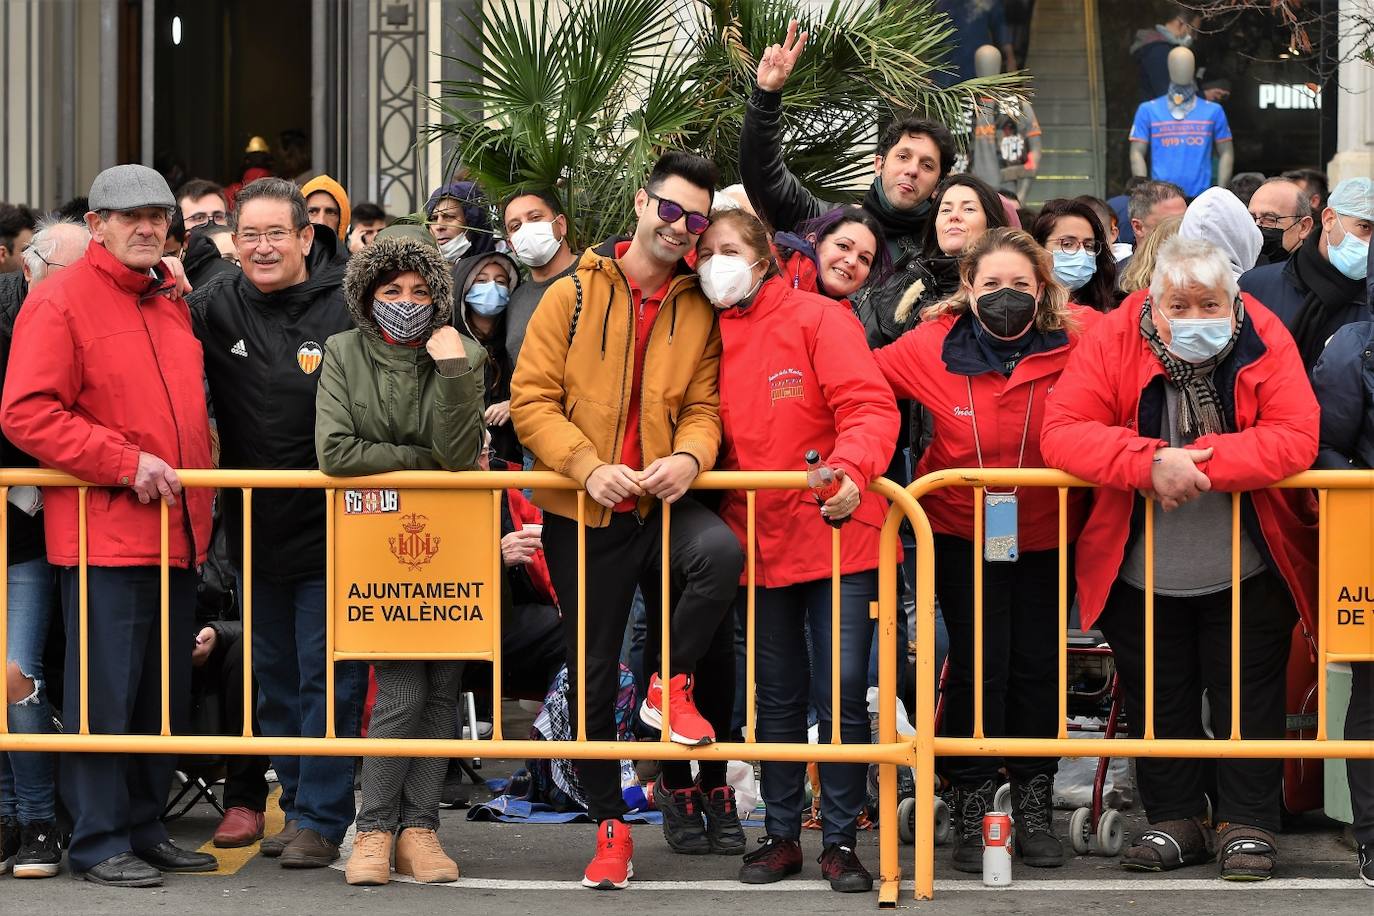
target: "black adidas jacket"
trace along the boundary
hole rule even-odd
[[[220,441],[220,467],[236,469],[317,469],[314,435],[317,385],[325,340],[354,326],[341,288],[345,262],[335,257],[337,248],[321,244],[318,232],[307,265],[311,275],[302,284],[272,293],[262,293],[240,272],[216,277],[188,296],[195,332],[203,345],[205,369]],[[253,575],[288,580],[325,575],[325,496],[318,490],[256,490],[253,499]],[[224,491],[223,514],[234,564],[242,569],[242,499],[240,491]]]
[[[33,517],[11,508],[8,517],[8,562],[13,565],[46,556],[43,515],[41,511]],[[28,288],[21,271],[0,275],[0,392],[2,392],[15,323]],[[13,445],[7,438],[0,434],[0,463],[9,468],[26,468],[39,466],[37,461]]]

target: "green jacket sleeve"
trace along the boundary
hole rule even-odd
[[[455,375],[446,375],[436,367],[432,456],[446,470],[455,471],[475,469],[484,440],[484,377],[485,349],[464,338],[467,369]]]
[[[333,339],[327,344],[317,391],[316,444],[318,462],[322,471],[333,476],[360,476],[391,471],[416,469],[430,466],[428,449],[369,441],[357,436],[344,364],[337,355],[338,344]]]

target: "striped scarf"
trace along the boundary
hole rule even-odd
[[[1238,296],[1234,306],[1236,318],[1235,329],[1227,345],[1213,357],[1201,363],[1191,363],[1179,358],[1169,351],[1160,337],[1152,316],[1152,299],[1147,296],[1143,305],[1140,322],[1141,332],[1155,355],[1161,362],[1171,383],[1177,388],[1180,396],[1177,423],[1177,432],[1181,443],[1188,444],[1203,435],[1226,432],[1226,422],[1219,395],[1213,381],[1214,370],[1231,352],[1239,336],[1244,320],[1243,306]]]

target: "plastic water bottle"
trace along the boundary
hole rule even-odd
[[[822,505],[839,492],[840,484],[836,479],[833,469],[823,462],[818,451],[812,448],[803,455],[807,466],[807,483],[818,505]],[[839,528],[847,519],[836,520],[825,517],[827,524],[834,528]]]

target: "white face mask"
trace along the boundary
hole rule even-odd
[[[455,263],[471,246],[471,242],[465,230],[463,233],[439,244],[440,253],[450,264]]]
[[[753,280],[752,268],[757,262],[747,262],[743,258],[727,255],[714,255],[697,267],[702,291],[717,309],[729,308],[752,295],[761,283]]]
[[[554,224],[550,222],[527,222],[509,237],[510,245],[517,259],[527,266],[535,268],[543,267],[557,254],[562,244],[562,240],[555,237]]]

